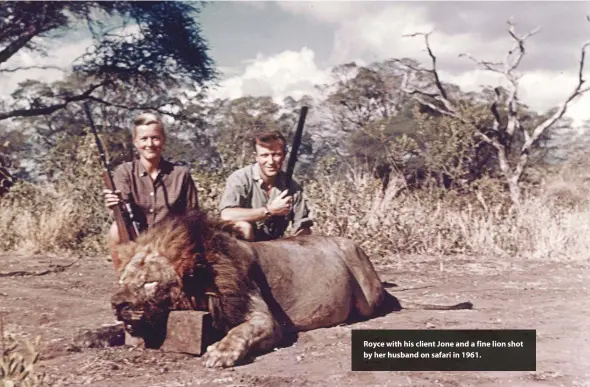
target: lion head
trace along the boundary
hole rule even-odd
[[[203,214],[196,212],[187,215],[168,219],[142,233],[135,242],[130,242],[120,247],[119,254],[122,264],[120,268],[118,287],[110,300],[116,318],[124,323],[127,330],[131,335],[144,337],[153,336],[153,332],[163,329],[170,310],[205,310],[211,312],[215,327],[224,330],[237,321],[242,319],[247,307],[247,268],[249,260],[228,252],[233,239],[238,237],[227,223],[211,221]]]
[[[164,323],[169,312],[181,297],[181,280],[169,262],[167,258],[155,252],[137,252],[125,267],[120,277],[118,290],[111,297],[111,304],[116,317],[120,321],[124,322],[127,331],[134,336],[148,336],[148,332],[156,330]]]

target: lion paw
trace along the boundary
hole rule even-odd
[[[235,365],[238,360],[242,358],[246,351],[245,343],[225,341],[221,341],[209,346],[205,355],[204,356],[204,364],[206,368],[219,367],[230,367]]]

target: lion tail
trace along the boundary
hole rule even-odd
[[[434,310],[468,310],[473,309],[473,304],[469,301],[451,305],[440,305],[432,304],[410,303],[412,302],[404,303],[401,309],[411,309]]]
[[[451,305],[421,304],[423,303],[404,302],[403,306],[398,299],[384,289],[384,297],[376,312],[377,315],[384,315],[395,311],[399,311],[403,309],[437,310],[466,310],[473,309],[473,304],[469,301]]]

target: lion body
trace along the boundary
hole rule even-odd
[[[209,220],[202,214],[194,213],[187,216],[169,220],[151,229],[119,252],[123,262],[118,291],[112,296],[112,304],[118,318],[138,335],[145,334],[145,330],[137,328],[142,320],[146,326],[154,326],[167,311],[185,309],[208,310],[212,313],[215,324],[225,335],[221,340],[208,347],[205,359],[205,366],[232,366],[253,351],[266,351],[280,345],[286,333],[302,331],[332,326],[352,320],[368,318],[375,315],[391,297],[385,290],[367,255],[352,241],[344,238],[309,235],[264,242],[247,242],[239,238],[231,223],[217,223]]]
[[[351,241],[343,238],[316,236],[311,235],[264,242],[247,243],[239,240],[237,244],[242,249],[249,250],[256,264],[260,266],[266,283],[257,285],[262,289],[268,289],[269,295],[286,319],[283,324],[287,329],[294,332],[319,328],[343,323],[351,316],[370,317],[383,300],[384,294],[382,283],[368,258],[361,249]]]

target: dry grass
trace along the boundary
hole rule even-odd
[[[103,205],[101,193],[103,185],[101,170],[96,150],[86,138],[78,147],[72,169],[65,171],[57,182],[35,185],[20,181],[0,200],[0,251],[13,251],[34,254],[39,253],[78,254],[104,252],[106,230],[110,224],[109,215]]]
[[[383,196],[379,186],[367,173],[352,173],[348,182],[336,182],[327,176],[316,182],[307,182],[307,191],[320,232],[351,237],[373,254],[384,257],[391,254],[460,255],[490,255],[509,258],[516,257],[549,260],[587,260],[590,242],[586,236],[590,228],[590,201],[581,195],[587,188],[580,187],[579,174],[561,172],[547,179],[548,183],[536,195],[528,195],[518,213],[511,211],[509,203],[497,189],[488,189],[462,196],[451,193],[442,195],[438,192],[407,193],[399,182],[392,182]],[[559,195],[555,194],[559,185]]]
[[[590,190],[590,179],[585,177],[587,163],[571,163],[545,176],[545,183],[533,194],[527,194],[519,214],[509,210],[509,203],[496,182],[483,182],[479,190],[466,195],[430,191],[408,193],[401,182],[394,179],[385,193],[381,192],[380,183],[362,168],[356,169],[345,181],[337,181],[328,174],[321,176],[315,181],[304,182],[305,191],[316,222],[316,232],[331,235],[343,235],[356,240],[375,257],[386,257],[392,254],[451,255],[490,255],[509,258],[517,257],[547,260],[585,260],[590,243],[586,235],[590,228],[590,201],[585,194]],[[84,155],[76,178],[62,180],[62,184],[37,186],[19,183],[0,203],[0,250],[33,253],[106,253],[104,236],[110,223],[109,216],[102,203],[102,184],[100,166],[90,150]],[[216,213],[225,178],[222,174],[196,174],[195,178],[202,208]]]

